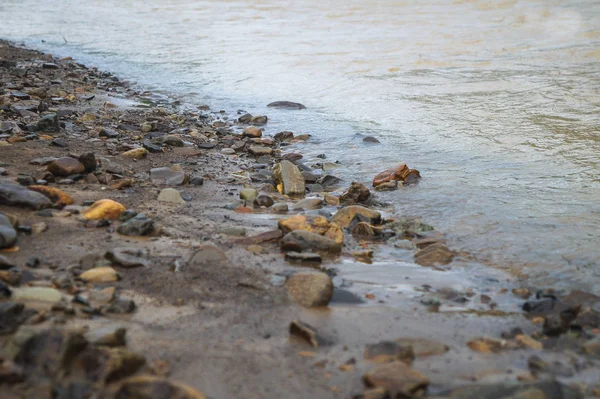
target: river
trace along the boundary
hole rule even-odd
[[[398,214],[418,215],[448,235],[451,248],[472,252],[481,262],[527,273],[536,283],[600,291],[600,1],[519,1],[391,1],[339,0],[319,1],[66,0],[58,1],[4,0],[0,4],[0,36],[60,56],[72,56],[77,60],[115,73],[151,90],[167,93],[188,103],[269,115],[268,134],[284,130],[313,134],[313,141],[301,150],[310,156],[326,153],[330,161],[339,160],[343,166],[338,173],[347,181],[369,182],[375,173],[401,161],[420,170],[424,180],[417,186],[379,195],[395,205]],[[277,111],[264,106],[275,100],[298,101],[309,107],[301,111]],[[368,134],[377,137],[382,145],[366,145],[361,139]]]

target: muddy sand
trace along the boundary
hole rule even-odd
[[[550,287],[528,287],[526,279],[492,267],[466,277],[463,265],[472,261],[469,255],[447,247],[442,234],[419,220],[396,215],[390,205],[379,203],[372,182],[345,183],[343,166],[329,165],[326,159],[304,160],[300,153],[310,135],[268,134],[268,118],[245,113],[185,107],[90,67],[0,42],[0,249],[0,390],[2,398],[278,398],[402,398],[423,396],[445,398],[579,398],[600,396],[600,298],[592,293],[555,291]],[[418,189],[419,173],[389,165],[392,169],[375,180],[388,190]],[[278,103],[294,112],[301,112],[299,105]],[[115,203],[93,204],[108,199]]]

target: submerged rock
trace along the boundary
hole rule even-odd
[[[303,104],[289,101],[276,101],[268,104],[267,103],[267,107],[279,108],[284,109],[304,109],[306,108]]]
[[[306,307],[327,306],[333,294],[333,284],[331,279],[327,274],[319,272],[302,272],[295,274],[288,278],[286,285],[287,291],[289,295],[293,300]]]
[[[453,260],[454,256],[454,252],[442,243],[435,243],[424,248],[420,250],[414,255],[415,263],[424,266],[440,266],[448,264]]]
[[[409,184],[418,181],[420,178],[420,174],[417,170],[413,169],[409,169],[406,164],[403,163],[391,169],[388,169],[376,175],[373,180],[373,188],[385,183],[392,181],[401,181],[405,182]]]

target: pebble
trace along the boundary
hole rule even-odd
[[[189,184],[195,186],[202,186],[204,183],[204,178],[202,177],[192,177],[190,180]]]
[[[175,204],[185,204],[185,200],[182,198],[180,192],[172,188],[166,188],[162,190],[161,191],[158,197],[158,201],[163,202]]]
[[[117,220],[120,216],[126,209],[123,205],[115,201],[108,199],[103,199],[95,202],[83,213],[83,217],[88,220],[98,220],[102,219],[113,220]]]
[[[248,188],[244,189],[242,189],[239,194],[241,199],[251,203],[258,197],[258,191],[254,189]]]
[[[254,206],[260,207],[264,207],[268,208],[272,206],[273,206],[274,201],[273,201],[272,197],[262,194],[255,197],[254,202]],[[286,213],[287,211],[287,204],[282,204],[286,206]]]
[[[124,152],[122,155],[127,158],[138,160],[143,158],[147,156],[149,152],[147,149],[143,148],[137,148]]]
[[[227,155],[233,155],[235,154],[235,150],[230,148],[223,148],[221,151],[222,154]]]
[[[79,276],[83,281],[94,283],[102,283],[115,282],[119,280],[120,278],[117,272],[111,267],[97,267],[86,271]]]

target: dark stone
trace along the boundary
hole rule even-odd
[[[204,182],[204,179],[205,178],[196,176],[197,177],[192,177],[189,182],[190,185],[197,186],[202,186]]]
[[[316,182],[326,188],[328,188],[336,186],[340,184],[342,180],[339,178],[332,175],[326,175],[322,177]]]
[[[143,214],[139,214],[125,222],[118,227],[117,232],[124,235],[135,236],[142,236],[151,234],[154,229],[154,221]]]
[[[106,312],[114,314],[126,314],[131,313],[135,310],[136,306],[134,301],[129,299],[117,298],[119,299],[114,300],[106,310]]]
[[[31,208],[35,210],[52,206],[52,202],[47,197],[40,193],[30,190],[18,185],[6,182],[0,182],[0,205],[17,206]]]
[[[303,104],[294,102],[286,101],[277,101],[267,104],[267,107],[270,107],[284,109],[303,109],[307,108]]]
[[[143,148],[144,148],[150,152],[153,153],[159,153],[163,151],[162,146],[155,144],[154,144],[148,140],[144,140],[142,144]]]
[[[17,177],[17,181],[20,185],[25,186],[27,186],[34,185],[36,181],[35,180],[33,177],[25,174],[19,174]]]
[[[366,203],[370,198],[371,194],[368,188],[365,187],[362,183],[358,182],[352,182],[350,187],[340,196],[340,203],[343,204]]]
[[[10,334],[16,331],[20,325],[26,321],[31,316],[37,312],[31,309],[25,309],[25,307],[22,303],[8,302],[0,302],[0,335]]]
[[[102,128],[99,133],[99,137],[105,137],[110,139],[113,138],[117,138],[121,135],[119,133],[113,130]]]
[[[44,116],[38,121],[37,128],[38,131],[47,132],[51,133],[60,131],[60,126],[58,120],[57,114],[51,113],[53,114],[48,114]]]
[[[0,279],[0,299],[8,298],[12,295],[12,291],[9,286],[2,281]]]
[[[59,66],[57,64],[48,62],[46,62],[42,64],[42,68],[45,69],[59,69]]]
[[[137,211],[128,209],[121,213],[118,220],[121,222],[124,222],[129,220],[136,216],[138,214]]]
[[[368,143],[372,143],[379,144],[380,142],[379,140],[372,136],[366,136],[368,137],[364,137],[362,141]]]
[[[544,397],[548,399],[584,399],[583,394],[577,389],[561,383],[555,380],[546,380],[532,383],[505,382],[492,384],[473,385],[457,388],[450,391],[437,394],[436,397],[448,399],[494,399],[515,398],[519,397],[526,398],[526,392],[536,391],[540,391],[537,397]]]
[[[25,265],[30,268],[38,268],[40,265],[40,260],[38,257],[32,256],[27,261]]]
[[[215,147],[216,147],[216,143],[200,143],[199,145],[198,143],[198,148],[205,149],[211,149]]]
[[[84,168],[85,168],[85,172],[89,173],[94,171],[95,169],[96,171],[97,163],[96,158],[94,153],[92,152],[87,152],[89,153],[82,154],[78,159],[81,164],[83,164]]]
[[[68,144],[66,140],[62,138],[56,138],[51,141],[51,145],[58,147],[62,147],[63,148],[68,146]]]
[[[262,195],[258,195],[254,201],[254,205],[258,207],[262,207],[263,206],[268,208],[272,206],[274,202],[272,198],[270,196],[261,194]]]
[[[542,315],[551,312],[555,306],[556,300],[551,298],[546,298],[541,300],[535,301],[529,301],[525,302],[522,308],[524,311],[533,315]]]
[[[294,139],[294,135],[293,132],[287,131],[283,131],[276,134],[275,133],[274,139],[281,142],[286,142],[290,141]]]

